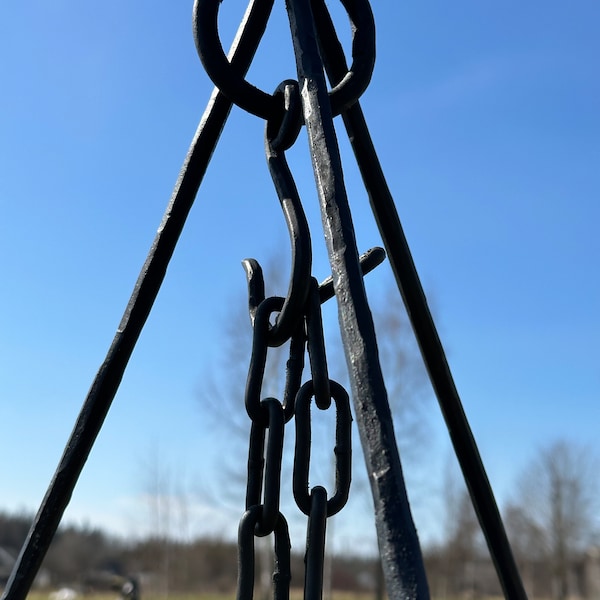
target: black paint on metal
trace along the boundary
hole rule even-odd
[[[242,517],[238,530],[238,567],[237,600],[253,600],[254,594],[255,559],[255,548],[254,543],[255,531],[262,514],[262,506],[256,505],[249,508]],[[274,600],[289,600],[289,593],[291,577],[290,541],[287,521],[283,515],[279,513],[274,531],[274,549],[275,569],[273,577],[274,589]]]
[[[351,427],[352,419],[348,394],[340,384],[330,379],[329,385],[336,412],[336,426],[335,431],[336,441],[334,450],[335,462],[335,476],[336,486],[334,494],[327,502],[326,516],[330,517],[338,513],[346,504],[349,493],[351,481],[351,462],[352,458],[351,443]],[[306,515],[310,515],[311,509],[311,503],[313,498],[309,489],[309,478],[311,439],[310,403],[315,394],[315,384],[313,378],[300,387],[296,400],[295,422],[296,426],[296,436],[293,475],[293,490],[294,498],[298,507]]]

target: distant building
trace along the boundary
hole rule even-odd
[[[16,558],[17,552],[0,546],[0,588],[3,588],[7,583],[16,562]],[[33,583],[33,587],[47,587],[50,582],[49,572],[43,568],[39,570]]]

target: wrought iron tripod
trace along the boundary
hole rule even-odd
[[[405,304],[506,598],[518,600],[526,598],[494,497],[457,392],[389,189],[374,149],[358,99],[368,85],[375,61],[375,28],[368,0],[341,0],[352,24],[352,64],[349,68],[324,0],[286,0],[296,61],[297,80],[285,82],[269,95],[246,82],[244,78],[266,27],[274,0],[251,0],[228,57],[223,53],[216,25],[220,0],[197,0],[194,9],[194,34],[201,60],[216,86],[194,137],[160,227],[138,279],[110,349],[95,378],[5,590],[3,600],[24,600],[55,532],[120,383],[130,357],[162,283],[170,260],[233,103],[267,121],[268,157],[275,158],[294,142],[301,127],[305,127],[312,161],[346,357],[349,370],[353,401],[375,505],[378,539],[388,595],[394,599],[421,599],[430,597],[420,549],[408,502],[384,383],[379,364],[376,339],[362,279],[363,273],[382,257],[376,253],[360,265],[333,121],[340,114],[347,130],[394,275]],[[314,396],[317,403],[316,379],[327,382],[327,394],[337,402],[343,395],[327,376],[314,376],[319,367],[311,352],[310,314],[314,314],[314,294],[310,294],[310,259],[307,273],[290,283],[289,296],[267,311],[253,265],[247,265],[255,330],[259,311],[265,312],[269,342],[265,347],[280,344],[301,329],[302,344],[308,339],[312,378],[307,401],[296,385],[296,411]],[[267,488],[260,514],[251,503],[242,526],[245,537],[275,532],[276,544],[285,544],[285,529],[275,504],[267,511]],[[322,492],[315,488],[305,502],[313,523],[325,519],[330,510],[313,519],[313,506],[323,505]],[[293,273],[307,265],[306,252],[294,257]],[[319,597],[319,584],[307,582],[306,597]],[[281,199],[290,195],[282,180],[273,177]],[[306,234],[288,222],[293,243]],[[263,472],[259,473],[258,492],[249,490],[249,496],[260,502]],[[276,598],[286,597],[283,575],[275,589]],[[318,304],[330,294],[331,284],[320,286]],[[237,596],[251,598],[252,591],[242,584]],[[318,555],[306,569],[319,573]],[[280,311],[274,325],[268,324],[269,313]],[[333,89],[327,89],[325,72]],[[269,420],[269,438],[274,427]]]

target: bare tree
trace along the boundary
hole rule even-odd
[[[516,504],[520,510],[521,528],[525,520],[529,532],[541,543],[546,562],[550,569],[553,596],[558,600],[566,600],[571,590],[575,563],[591,542],[599,524],[597,515],[598,461],[588,448],[574,442],[559,440],[545,446],[523,472],[519,480],[518,488],[520,492]]]
[[[444,507],[443,538],[438,546],[430,550],[429,561],[436,564],[431,564],[431,577],[430,584],[434,594],[443,597],[452,597],[462,595],[473,595],[478,586],[484,581],[480,566],[486,557],[485,544],[482,532],[465,483],[460,473],[457,462],[453,454],[449,454],[444,469],[441,498]]]

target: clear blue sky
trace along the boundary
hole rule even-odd
[[[600,82],[598,75],[600,6],[596,1],[470,2],[374,2],[378,55],[373,81],[361,101],[424,285],[431,302],[461,397],[501,503],[508,497],[516,473],[544,442],[561,436],[590,444],[600,453],[597,431],[600,420],[599,316]],[[0,298],[0,510],[35,509],[40,502],[87,391],[111,341],[169,197],[192,136],[212,88],[197,57],[191,34],[191,1],[82,3],[66,0],[48,1],[0,3],[0,248],[2,280]],[[244,293],[243,257],[263,259],[288,244],[278,205],[263,159],[263,122],[236,109],[232,113],[173,260],[164,285],[70,506],[67,516],[129,534],[146,527],[146,510],[140,501],[154,453],[202,499],[228,439],[208,435],[215,426],[198,404],[198,387],[218,353],[219,336],[228,317],[227,301]],[[281,1],[249,78],[269,91],[295,73]],[[347,143],[341,143],[360,250],[380,243]],[[313,229],[316,276],[325,278],[327,266],[306,148],[297,148],[295,172]],[[223,4],[223,38],[229,39],[245,7],[231,0]],[[206,509],[198,499],[194,525],[222,527],[218,503]],[[437,422],[433,476],[440,478],[448,445]],[[348,39],[343,18],[337,25]]]

